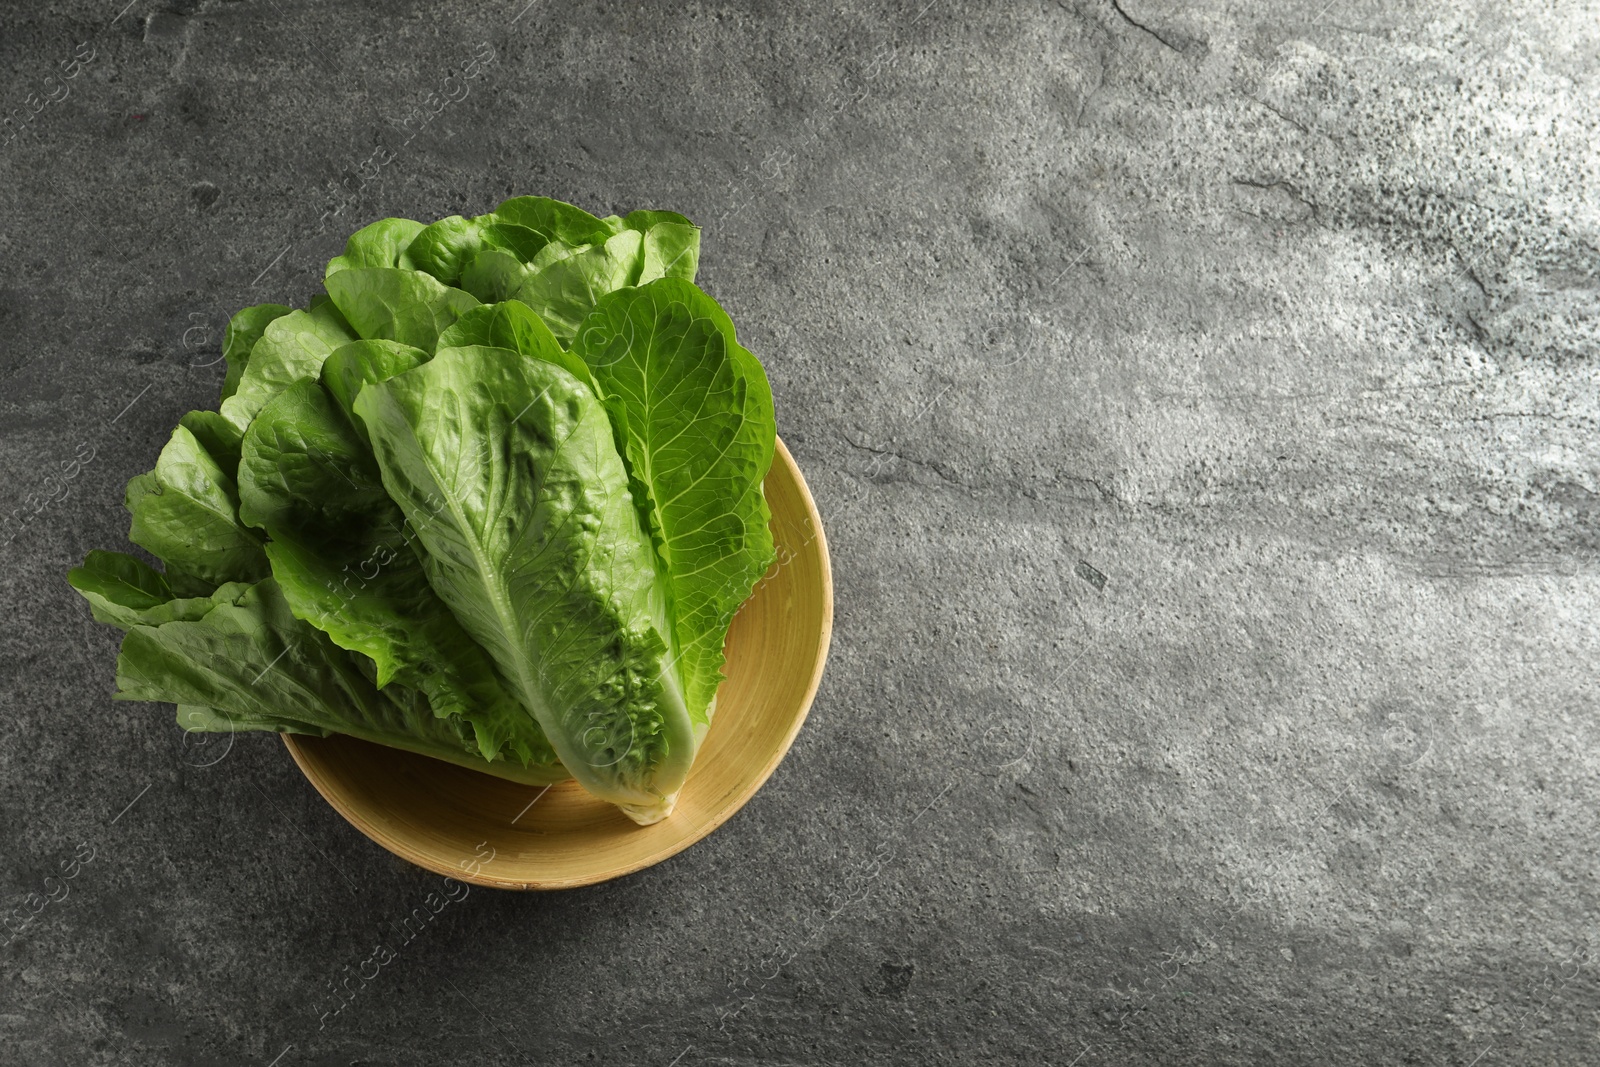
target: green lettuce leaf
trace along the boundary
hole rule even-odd
[[[682,215],[665,211],[634,211],[624,217],[625,225],[644,234],[641,271],[634,284],[641,285],[663,277],[673,277],[693,282],[697,272],[700,248],[700,229]]]
[[[329,296],[360,338],[394,341],[430,352],[434,349],[439,333],[464,312],[480,303],[468,293],[448,286],[420,271],[395,268],[356,268],[339,271],[325,279]]]
[[[542,768],[526,770],[504,760],[485,761],[472,730],[462,719],[437,717],[422,695],[399,685],[378,689],[361,669],[357,660],[335,645],[325,634],[295,616],[272,578],[239,591],[220,591],[203,617],[130,628],[123,644],[117,669],[118,699],[172,702],[191,715],[185,729],[294,731],[317,734],[340,733],[419,753],[531,784],[550,784]],[[195,720],[193,707],[211,709],[216,715]]]
[[[492,214],[496,223],[519,227],[536,235],[544,243],[556,243],[570,247],[603,243],[622,228],[621,219],[602,220],[572,205],[544,197],[522,196],[503,201]],[[523,259],[531,259],[538,248],[528,250]]]
[[[430,583],[535,716],[568,770],[591,792],[620,806],[637,821],[652,822],[668,814],[694,755],[694,735],[672,659],[664,587],[632,501],[605,410],[588,387],[557,365],[554,337],[544,336],[547,359],[525,358],[510,350],[477,346],[442,348],[431,362],[360,391],[354,409],[367,426],[386,488],[415,529]]]
[[[407,254],[408,248],[424,227],[422,223],[402,218],[387,218],[366,226],[348,238],[342,255],[333,259],[327,264],[325,276],[347,269],[372,268],[414,267]]]
[[[354,400],[364,386],[376,381],[382,381],[420,365],[432,357],[423,350],[391,341],[372,340],[353,342],[334,351],[324,363],[320,381],[364,443],[367,439],[364,426],[354,413]],[[467,314],[476,314],[479,309],[474,309]]]
[[[396,681],[425,694],[436,715],[462,717],[473,726],[479,750],[490,760],[508,746],[521,766],[544,765],[550,781],[566,778],[539,726],[498,679],[491,662],[435,594],[409,541],[404,516],[385,492],[368,446],[321,384],[308,381],[290,386],[263,409],[246,433],[239,485],[242,518],[270,534],[267,552],[273,575],[294,614],[325,632],[338,646],[371,658],[380,688]],[[359,376],[348,368],[366,354],[382,360],[404,353],[374,341],[344,347],[329,360],[347,381]],[[367,377],[382,380],[376,367]]]
[[[122,553],[96,550],[89,552],[83,564],[69,571],[68,582],[85,597],[96,620],[126,629],[141,622],[146,611],[173,600],[174,595],[164,575],[139,559]]]
[[[82,566],[71,569],[68,582],[86,598],[95,620],[117,626],[125,632],[136,625],[156,626],[166,622],[203,618],[220,598],[236,598],[249,588],[243,583],[227,583],[210,596],[180,599],[175,596],[164,575],[140,560],[122,553],[91,551]],[[179,707],[179,723],[216,723],[219,713],[204,707]]]
[[[203,596],[181,597],[175,594],[164,575],[135,558],[121,553],[91,551],[83,565],[69,572],[69,583],[85,597],[96,620],[117,626],[125,631],[136,625],[159,625],[167,622],[197,619],[206,614],[219,598],[236,598],[249,588],[249,583],[230,582]]]
[[[602,395],[588,365],[583,359],[555,344],[550,330],[533,310],[520,301],[505,301],[472,309],[440,335],[439,348],[475,346],[510,350],[528,358],[547,360],[568,371],[589,387],[597,398]]]
[[[307,311],[295,311],[270,321],[253,347],[235,393],[222,402],[220,413],[242,433],[262,406],[286,386],[300,380],[317,377],[323,361],[333,349],[357,339],[333,304],[324,303]]]
[[[232,316],[225,332],[223,349],[227,370],[221,394],[223,399],[234,395],[246,367],[253,347],[271,322],[291,312],[289,307],[276,304],[263,304],[243,309]]]
[[[240,429],[219,412],[207,410],[196,410],[181,416],[180,425],[189,430],[204,449],[230,477],[236,475],[239,460],[242,437]]]
[[[724,661],[723,644],[731,620],[775,557],[762,483],[772,461],[776,437],[770,386],[758,361],[737,343],[731,322],[717,304],[688,281],[665,279],[605,296],[583,324],[572,350],[590,366],[625,441],[624,450],[637,500],[668,575],[673,616],[690,711],[702,732],[709,723]]]
[[[463,269],[459,286],[483,303],[494,303],[510,299],[521,287],[526,276],[525,262],[516,255],[498,248],[487,248],[478,252]]]
[[[640,274],[643,242],[641,234],[633,230],[624,230],[600,244],[567,248],[551,245],[528,266],[523,283],[514,298],[530,306],[542,318],[563,345],[571,343],[579,325],[602,296],[632,283]],[[546,252],[556,252],[546,259]]]
[[[183,592],[198,591],[194,582],[184,586],[176,577],[180,574],[213,587],[231,581],[255,581],[269,573],[262,538],[239,521],[235,481],[204,448],[189,429],[181,425],[175,429],[154,470],[129,481],[125,503],[132,516],[130,540],[167,563],[169,584]]]
[[[416,269],[424,271],[445,285],[471,289],[463,279],[472,272],[479,258],[498,253],[516,264],[518,269],[532,260],[549,244],[567,247],[536,230],[499,220],[493,213],[469,219],[456,215],[436,222],[420,232],[408,250],[408,256]]]
[[[669,224],[698,229],[686,216],[671,211],[642,209],[630,212],[619,221],[623,226],[644,233],[658,225]]]
[[[467,219],[460,216],[451,216],[424,227],[416,236],[407,249],[407,254],[414,268],[427,273],[445,286],[454,286],[458,284],[463,266],[485,245],[484,221],[480,219]]]

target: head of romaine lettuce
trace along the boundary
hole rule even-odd
[[[378,221],[351,236],[306,309],[266,303],[235,314],[223,342],[228,369],[218,410],[186,414],[151,470],[129,482],[130,539],[161,563],[160,570],[128,554],[96,551],[68,575],[97,618],[127,631],[117,665],[118,698],[175,703],[187,729],[343,733],[537,785],[571,778],[643,824],[668,816],[714,713],[728,624],[774,557],[762,484],[776,443],[771,393],[762,365],[738,343],[728,315],[694,284],[701,231],[680,215],[652,210],[601,219],[555,200],[520,196],[477,218]]]

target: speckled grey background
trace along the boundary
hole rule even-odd
[[[16,135],[0,148],[0,462],[8,512],[1,547],[0,912],[29,915],[64,862],[94,854],[0,953],[0,1061],[8,1064],[1347,1064],[1600,1063],[1600,889],[1597,884],[1600,327],[1600,9],[1592,2],[1157,4],[1148,0],[690,5],[246,0],[65,0],[7,7],[0,61]],[[809,723],[769,786],[716,835],[656,869],[592,890],[540,896],[476,891],[447,908],[336,1016],[334,990],[440,882],[371,845],[319,800],[272,737],[240,737],[230,750],[185,748],[168,708],[110,702],[116,642],[63,582],[86,549],[124,546],[123,482],[148,467],[180,414],[215,401],[221,326],[239,305],[307,298],[343,234],[372,217],[482,212],[512,191],[550,194],[599,211],[676,208],[707,226],[702,277],[770,368],[782,431],[811,480],[832,542],[839,598],[833,657]]]

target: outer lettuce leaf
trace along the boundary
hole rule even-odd
[[[660,223],[644,233],[641,270],[635,284],[642,285],[666,276],[692,282],[697,272],[699,255],[700,233],[699,228],[673,223]]]
[[[517,226],[537,234],[546,243],[558,243],[569,247],[603,243],[622,229],[621,219],[602,220],[572,205],[544,197],[524,196],[505,200],[492,212],[496,223]]]
[[[475,346],[506,349],[527,357],[555,363],[589,386],[596,397],[602,395],[586,361],[554,343],[550,330],[531,308],[519,301],[506,301],[473,309],[440,335],[439,348]]]
[[[409,268],[414,266],[407,255],[408,246],[424,228],[422,223],[402,218],[387,218],[366,226],[348,238],[343,255],[336,257],[328,263],[325,275],[331,275],[341,270],[373,267],[386,268],[398,267]]]
[[[268,569],[262,538],[239,521],[235,481],[202,446],[190,430],[181,425],[175,429],[154,470],[129,481],[125,502],[132,515],[130,539],[168,564],[168,582],[181,592],[199,591],[193,583],[184,585],[176,580],[180,573],[212,587],[231,581],[253,581],[266,576]]]
[[[306,310],[314,315],[325,316],[329,322],[336,326],[346,335],[354,335],[354,329],[334,304],[326,291],[312,294],[308,302]]]
[[[628,227],[644,234],[641,272],[634,284],[641,285],[662,277],[674,277],[693,282],[697,272],[700,248],[700,229],[682,215],[666,211],[641,210],[628,213],[623,220]]]
[[[234,599],[250,588],[244,583],[227,583],[209,597],[176,599],[164,575],[139,560],[123,553],[91,551],[83,565],[69,571],[68,580],[86,599],[96,620],[116,626],[125,632],[136,625],[156,626],[167,622],[201,619],[221,599]],[[196,729],[199,723],[219,721],[219,713],[209,708],[179,706],[178,721],[189,729]],[[224,720],[220,729],[230,729]]]
[[[137,558],[121,553],[95,550],[88,553],[83,565],[69,571],[68,582],[88,600],[95,620],[125,628],[140,624],[146,611],[173,600],[173,593],[164,575]]]
[[[295,311],[271,321],[252,349],[236,392],[222,402],[220,413],[242,433],[260,408],[288,384],[319,375],[322,362],[333,349],[356,339],[337,308],[325,303],[306,311]]]
[[[591,792],[622,807],[636,821],[651,822],[668,815],[694,755],[693,730],[672,659],[664,587],[634,507],[606,413],[589,388],[557,365],[554,338],[543,339],[548,359],[524,358],[509,350],[472,346],[441,349],[430,363],[361,390],[354,408],[367,426],[386,488],[416,529],[430,583],[538,720],[568,770]]]
[[[507,745],[521,766],[541,766],[549,782],[567,778],[539,727],[496,676],[492,663],[433,592],[410,544],[401,511],[386,495],[368,447],[321,384],[307,381],[289,387],[262,410],[246,435],[240,473],[241,513],[245,520],[266,530],[272,539],[266,548],[274,576],[293,613],[329,635],[338,646],[371,658],[380,688],[396,681],[425,693],[436,715],[461,717],[474,727],[478,749],[491,760]],[[363,342],[343,348],[334,358],[349,380],[349,367],[365,352],[384,358],[397,354],[380,342]]]
[[[354,342],[334,351],[324,363],[321,375],[321,383],[363,441],[367,440],[365,428],[353,411],[354,400],[364,386],[376,381],[382,381],[420,365],[431,357],[420,349],[391,341],[371,340]]]
[[[500,221],[493,214],[479,217],[480,231],[486,249],[502,250],[523,264],[529,262],[547,245],[553,243],[545,234],[526,227]]]
[[[701,731],[708,726],[724,660],[723,645],[732,618],[775,557],[769,510],[761,489],[776,447],[771,390],[759,361],[737,344],[731,322],[715,302],[687,281],[666,279],[604,296],[583,325],[571,352],[587,361],[625,438],[624,450],[638,501],[669,578],[673,616],[690,711]]]
[[[660,210],[643,209],[630,212],[620,220],[623,226],[643,233],[660,224],[674,224],[699,230],[687,217],[675,212]]]
[[[360,268],[343,270],[327,277],[326,284],[330,298],[360,338],[390,340],[431,352],[440,332],[464,312],[480,303],[467,292],[447,286],[424,272],[395,268]]]
[[[525,262],[516,255],[499,248],[487,248],[478,252],[463,269],[459,286],[485,304],[509,300],[521,287],[526,276]]]
[[[531,307],[545,322],[559,341],[570,345],[581,322],[602,296],[630,284],[640,275],[643,237],[635,230],[624,230],[600,244],[558,250],[562,253],[545,260],[545,255],[557,246],[550,246],[528,266],[524,281],[515,298]]]
[[[624,218],[598,218],[570,205],[540,197],[517,197],[503,203],[492,213],[472,218],[452,216],[418,230],[404,254],[411,265],[447,286],[461,288],[486,304],[517,297],[542,314],[559,339],[569,343],[576,324],[602,293],[664,277],[693,280],[698,266],[700,231],[682,215],[664,211],[634,211]],[[356,265],[335,260],[328,273]],[[369,333],[362,328],[362,336],[392,336]]]
[[[180,420],[180,425],[189,430],[204,449],[230,477],[236,475],[239,460],[242,435],[240,429],[217,411],[197,410],[185,414]]]
[[[176,708],[176,722],[188,733],[232,733],[252,730],[320,736],[328,736],[335,732],[311,726],[291,719],[274,719],[264,716],[249,718],[242,716],[232,716],[216,709],[195,705],[178,704]]]
[[[89,601],[95,620],[114,625],[125,631],[136,625],[154,626],[174,621],[194,620],[202,617],[221,599],[236,599],[251,587],[249,583],[226,583],[205,596],[183,597],[176,596],[163,575],[136,558],[119,553],[94,551],[90,553],[84,565],[69,572],[69,582]]]
[[[460,719],[437,717],[421,695],[398,685],[379,690],[360,669],[357,661],[309,624],[295,617],[273,579],[267,579],[235,595],[218,594],[214,606],[200,618],[130,629],[118,660],[118,699],[173,702],[192,715],[185,728],[342,733],[535,784],[548,784],[545,776],[499,760],[486,764],[470,728]],[[193,706],[215,710],[216,716],[193,721]]]
[[[406,251],[414,268],[427,273],[444,285],[454,286],[458,284],[463,266],[485,245],[484,220],[451,216],[430,224],[419,232]]]
[[[247,365],[252,348],[272,321],[290,313],[291,308],[276,304],[264,304],[240,310],[232,316],[225,332],[223,351],[228,367],[221,394],[224,400],[236,392],[241,377]]]
[[[486,306],[470,311],[440,336],[440,347],[479,346],[511,350],[527,358],[551,362],[567,371],[584,383],[597,399],[605,396],[584,358],[557,343],[544,321],[525,304],[514,300]],[[620,423],[613,418],[613,438],[619,455],[623,453],[627,439]]]
[[[408,255],[416,269],[424,271],[444,284],[470,289],[463,280],[479,257],[492,252],[501,253],[516,264],[519,270],[552,241],[547,235],[525,227],[500,221],[492,213],[470,219],[454,216],[439,221],[421,231],[408,249]]]

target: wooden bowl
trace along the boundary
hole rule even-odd
[[[563,889],[603,882],[658,863],[703,838],[739,810],[776,769],[804,721],[820,681],[831,635],[833,600],[828,550],[815,503],[792,457],[780,439],[765,486],[778,558],[734,620],[726,642],[727,663],[712,725],[670,818],[644,828],[570,781],[546,788],[523,785],[425,757],[346,737],[282,736],[296,763],[322,796],[358,830],[396,855],[429,870],[482,886],[516,889]]]

